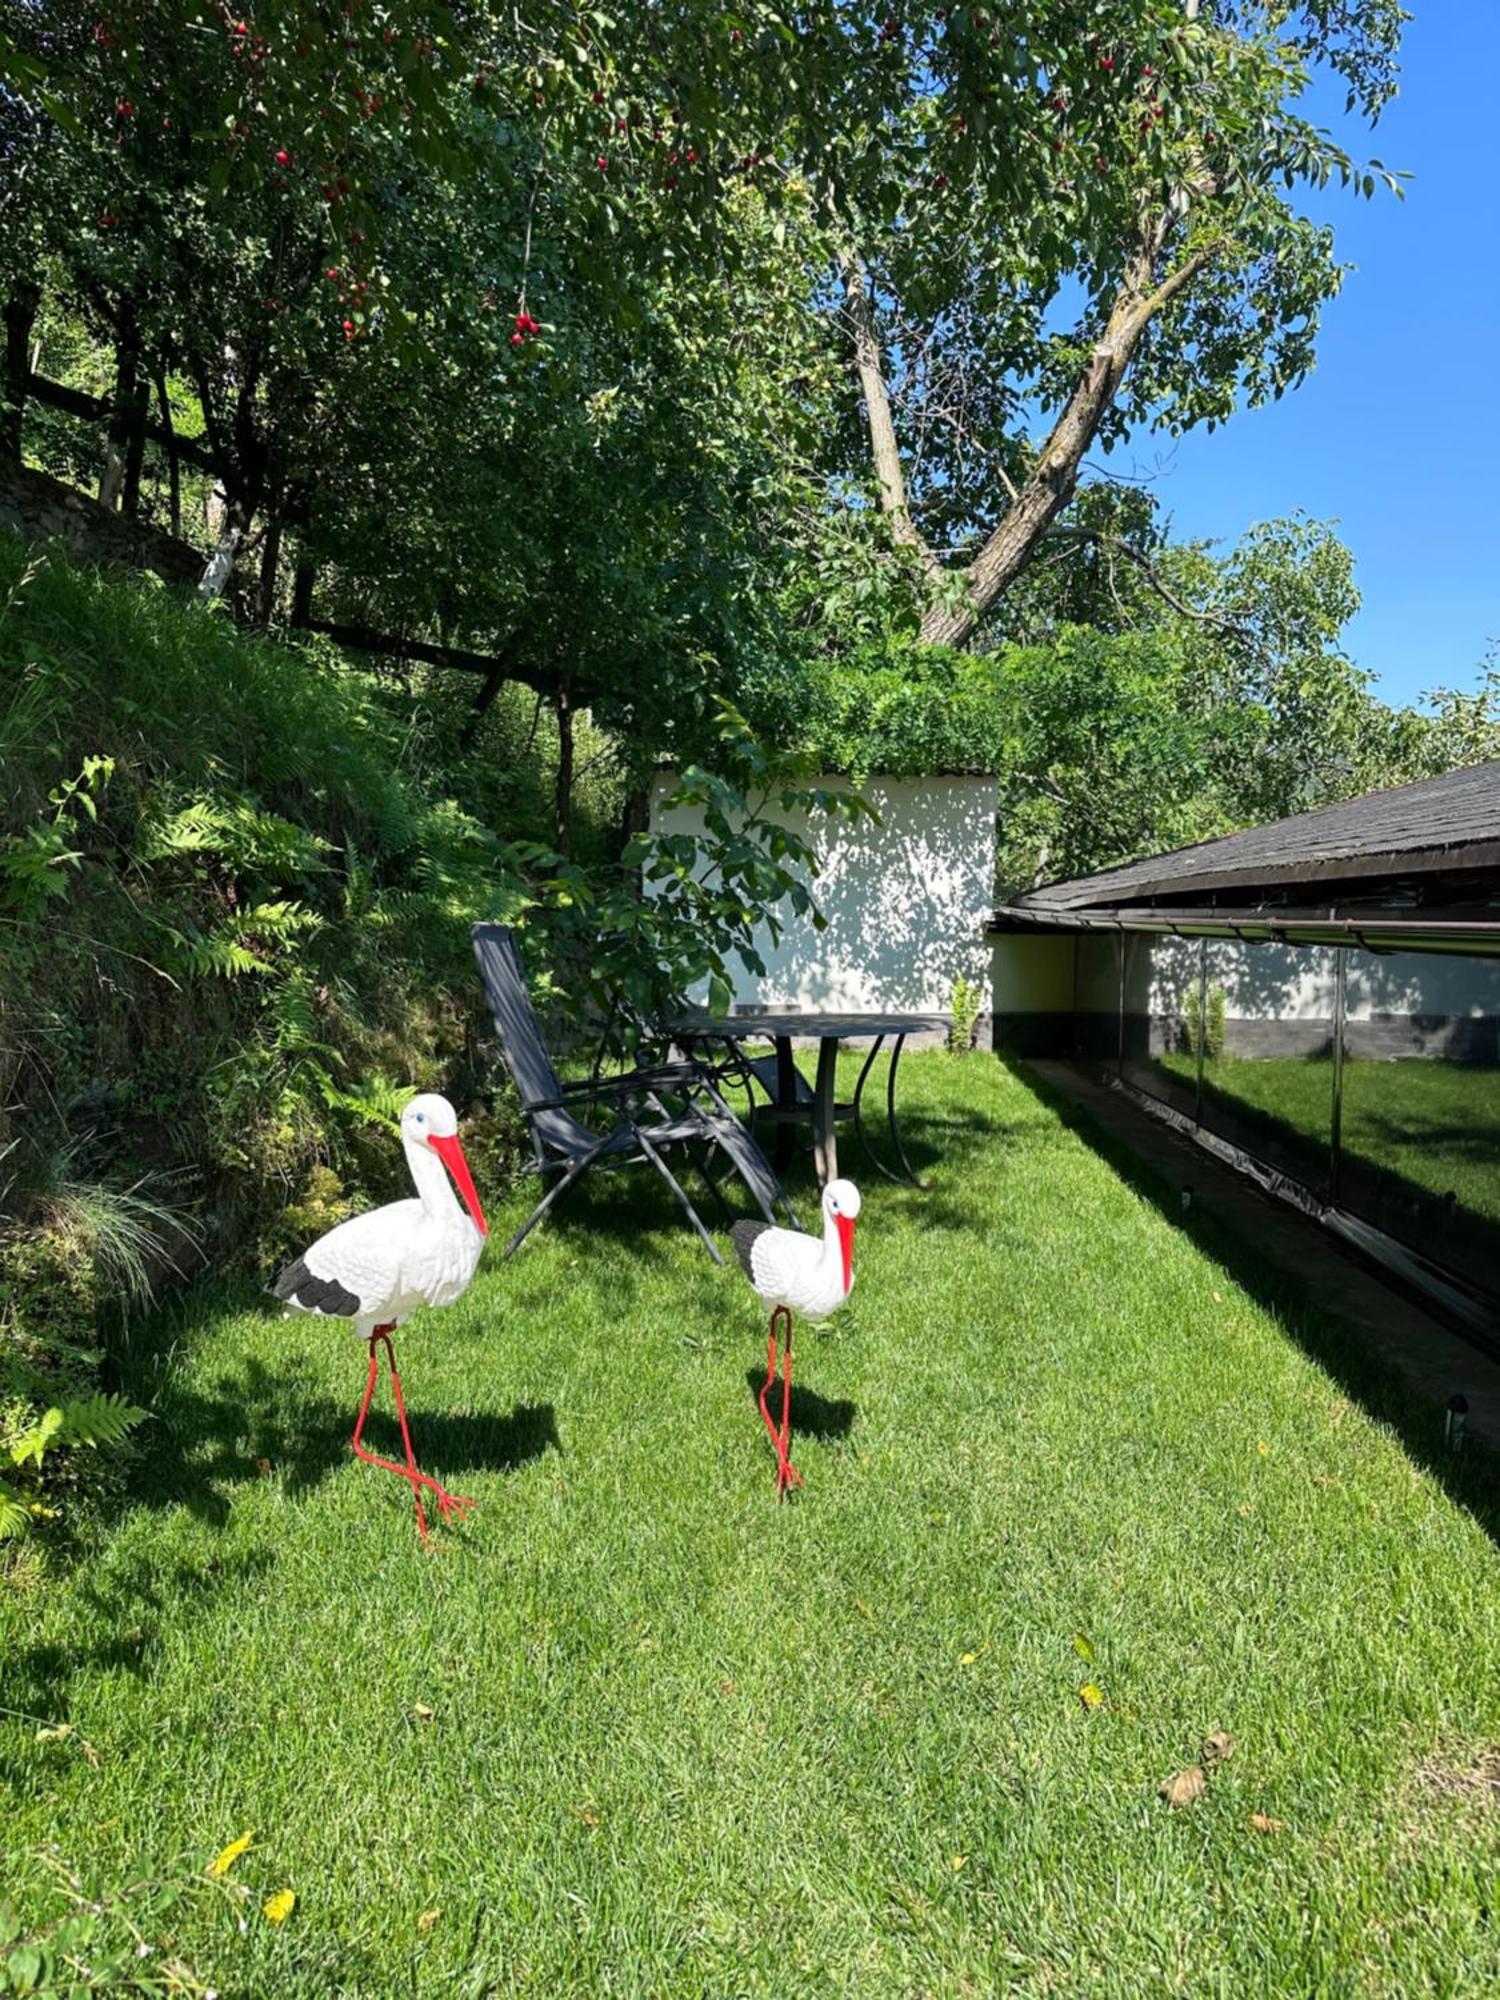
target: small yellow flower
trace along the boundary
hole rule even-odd
[[[268,1898],[263,1906],[263,1912],[268,1921],[274,1925],[281,1925],[291,1913],[297,1900],[295,1893],[289,1889],[285,1889]]]
[[[224,1847],[210,1865],[208,1872],[211,1877],[219,1879],[226,1875],[235,1862],[251,1845],[255,1836],[253,1830],[244,1833]]]

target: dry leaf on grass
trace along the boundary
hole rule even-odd
[[[442,1914],[440,1909],[432,1908],[422,1912],[417,1919],[417,1929],[419,1933],[426,1933],[438,1922]]]
[[[433,1720],[435,1715],[435,1710],[425,1703],[417,1702],[412,1705],[412,1714],[416,1719],[426,1722]]]
[[[950,1857],[950,1867],[953,1873],[959,1872],[966,1866],[968,1858],[967,1854],[955,1854]]]
[[[1284,1822],[1257,1811],[1250,1816],[1250,1822],[1253,1828],[1262,1833],[1278,1832],[1284,1829]]]
[[[263,1905],[263,1915],[274,1925],[281,1925],[293,1911],[297,1900],[295,1892],[289,1889],[284,1889],[268,1898]]]
[[[1234,1739],[1230,1733],[1221,1730],[1212,1733],[1204,1740],[1201,1751],[1203,1763],[1208,1766],[1224,1762],[1232,1755],[1234,1748]]]
[[[1202,1767],[1195,1765],[1178,1772],[1163,1782],[1157,1794],[1171,1807],[1183,1807],[1197,1800],[1206,1791],[1206,1777]]]
[[[1080,1657],[1087,1663],[1092,1663],[1095,1656],[1094,1648],[1091,1643],[1084,1635],[1075,1634],[1072,1641],[1073,1647]]]

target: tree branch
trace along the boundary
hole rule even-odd
[[[318,633],[351,650],[422,663],[483,676],[515,680],[551,697],[566,679],[566,668],[550,673],[510,656],[506,648],[498,655],[483,654],[456,647],[380,633],[364,625],[309,619],[300,629]],[[574,682],[573,695],[585,705],[592,692]]]
[[[1149,556],[1128,542],[1099,530],[1069,525],[1051,531],[1056,537],[1079,543],[1093,544],[1105,552],[1107,558],[1116,555],[1124,556],[1142,573],[1153,592],[1176,613],[1186,619],[1208,625],[1253,646],[1260,645],[1259,636],[1251,626],[1222,614],[1197,608],[1185,602],[1167,585]]]
[[[1074,493],[1080,464],[1116,396],[1149,322],[1225,247],[1222,239],[1204,240],[1162,282],[1153,282],[1159,259],[1178,215],[1175,204],[1169,202],[1143,233],[1127,263],[1100,339],[1096,342],[1090,363],[1060,414],[1029,478],[968,568],[968,603],[954,612],[935,605],[923,618],[920,636],[932,644],[963,645],[982,616],[1015,578]]]
[[[938,563],[912,520],[882,360],[873,304],[863,270],[851,251],[843,251],[840,256],[846,306],[853,331],[856,367],[865,404],[880,505],[898,542],[916,551],[929,573],[937,573]]]
[[[27,376],[26,393],[28,398],[91,423],[107,422],[113,412],[109,401],[49,380],[35,373]],[[209,453],[190,439],[177,437],[160,421],[148,420],[144,426],[144,437],[168,450],[174,449],[179,460],[209,472],[216,469]]]

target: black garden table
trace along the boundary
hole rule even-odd
[[[896,1115],[896,1077],[903,1045],[911,1033],[948,1031],[947,1016],[897,1013],[822,1014],[765,1012],[736,1014],[722,1019],[698,1013],[673,1023],[672,1034],[680,1041],[773,1041],[775,1057],[749,1066],[773,1100],[762,1114],[778,1125],[773,1161],[779,1173],[788,1163],[796,1123],[812,1124],[819,1180],[824,1184],[838,1175],[836,1123],[852,1118],[859,1141],[871,1163],[887,1178],[922,1186],[906,1155]],[[902,1172],[895,1174],[872,1152],[861,1118],[863,1092],[874,1061],[887,1039],[894,1039],[887,1088],[887,1107],[891,1138]],[[841,1104],[835,1094],[836,1059],[841,1042],[865,1040],[873,1043],[861,1069],[852,1099]],[[819,1049],[815,1083],[809,1088],[793,1061],[793,1041],[817,1040]]]

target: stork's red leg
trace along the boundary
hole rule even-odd
[[[777,1497],[782,1498],[790,1485],[802,1486],[801,1476],[791,1464],[789,1452],[792,1334],[792,1315],[786,1306],[777,1306],[773,1312],[770,1325],[767,1378],[759,1397],[760,1410],[777,1457]],[[782,1370],[783,1392],[780,1425],[771,1414],[769,1399],[778,1379],[778,1335],[782,1320],[785,1324],[785,1343]]]
[[[470,1498],[449,1493],[440,1483],[418,1470],[409,1430],[400,1381],[395,1362],[393,1348],[387,1335],[385,1339],[388,1352],[393,1392],[415,1495],[418,1484],[428,1487],[434,1495],[443,1518],[463,1518],[466,1510],[475,1504]],[[416,1494],[419,1520],[421,1516],[420,1494]]]
[[[370,1366],[365,1390],[352,1440],[352,1449],[360,1459],[406,1480],[412,1489],[422,1541],[427,1541],[427,1527],[419,1489],[425,1486],[435,1495],[444,1518],[474,1503],[462,1497],[448,1494],[437,1481],[419,1471],[409,1431],[389,1327],[375,1328],[370,1337]],[[407,1461],[405,1465],[383,1458],[363,1447],[361,1441],[378,1374],[377,1342],[385,1346]]]

